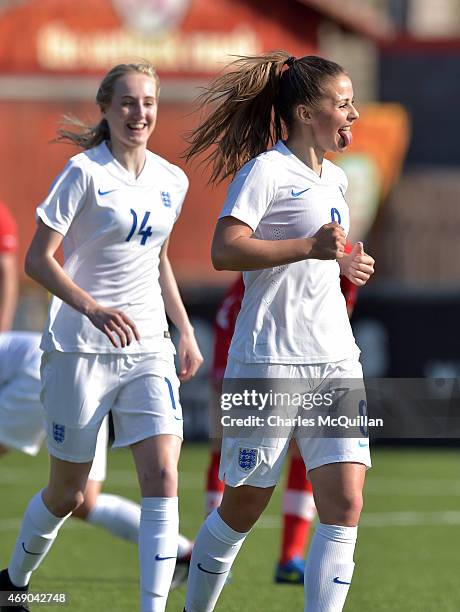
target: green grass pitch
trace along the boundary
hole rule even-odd
[[[365,494],[365,505],[355,557],[356,567],[352,586],[345,608],[346,612],[457,612],[460,608],[460,589],[458,577],[460,550],[460,453],[453,450],[425,450],[377,448],[373,453],[374,468],[368,472]],[[65,525],[48,557],[34,575],[30,590],[42,592],[68,592],[71,602],[61,609],[70,611],[134,611],[138,609],[138,571],[136,547],[97,528],[72,520]],[[255,612],[287,612],[303,610],[303,589],[297,586],[273,585],[272,577],[279,546],[279,524],[280,492],[278,488],[268,509],[247,540],[235,564],[231,583],[226,586],[216,609],[223,612],[239,611],[245,606]],[[29,498],[45,483],[47,475],[47,455],[43,452],[35,459],[15,452],[0,461],[0,566],[6,566],[19,526],[20,518]],[[206,445],[185,443],[180,466],[180,491],[181,531],[192,539],[202,521],[204,472],[207,459]],[[126,451],[109,452],[108,477],[104,490],[138,500],[137,486],[130,454]],[[182,611],[185,591],[184,587],[170,593],[167,611]],[[31,609],[58,610],[59,606],[40,605]]]

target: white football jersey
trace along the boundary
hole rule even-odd
[[[107,337],[92,324],[89,319],[56,297],[52,298],[41,347],[45,351],[57,350],[68,352],[110,353],[122,351],[128,353],[174,351],[170,338],[159,281],[159,253],[179,214],[188,186],[188,179],[183,171],[150,151],[146,151],[146,163],[140,175],[136,179],[113,157],[105,142],[71,158],[62,172],[53,184],[47,197],[37,209],[37,215],[44,223],[64,236],[64,271],[102,306],[120,309],[136,324],[142,339],[123,349],[113,347]]]
[[[21,374],[19,373],[25,373],[37,380],[39,379],[41,352],[39,349],[41,334],[34,332],[4,332],[0,333],[0,387]]]
[[[307,260],[256,271],[244,272],[245,292],[229,353],[234,358],[247,363],[272,363],[287,364],[332,362],[342,360],[358,353],[347,314],[345,300],[340,288],[340,271],[337,261]],[[274,148],[249,161],[237,174],[229,187],[228,194],[220,218],[232,216],[249,225],[258,239],[269,240],[281,240],[313,236],[322,226],[336,220],[348,234],[349,229],[349,209],[344,197],[348,181],[342,169],[327,160],[323,161],[321,177],[294,155],[280,140]]]

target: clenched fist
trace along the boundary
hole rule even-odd
[[[345,251],[346,237],[343,229],[337,222],[331,222],[321,227],[313,237],[313,245],[310,252],[309,258],[324,260],[342,259]]]

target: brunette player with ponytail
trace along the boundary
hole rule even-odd
[[[373,272],[374,259],[365,253],[361,242],[354,245],[350,254],[344,253],[349,224],[349,211],[345,198],[347,180],[343,171],[325,158],[327,151],[344,152],[352,142],[351,126],[360,117],[354,105],[352,82],[344,69],[335,63],[313,55],[297,59],[282,51],[254,57],[241,57],[231,64],[228,71],[214,81],[200,99],[203,104],[214,104],[209,115],[190,136],[188,158],[207,151],[213,182],[228,176],[233,178],[215,232],[211,256],[216,269],[244,271],[245,292],[230,349],[224,382],[228,379],[291,379],[308,389],[314,378],[317,391],[344,387],[347,380],[362,381],[362,371],[339,281],[341,273],[358,286],[365,284]],[[319,520],[305,567],[306,612],[339,612],[343,608],[355,566],[353,561],[366,467],[371,465],[367,438],[312,436],[298,426],[286,437],[278,436],[267,446],[257,430],[246,437],[224,432],[220,475],[226,485],[220,507],[208,516],[197,537],[192,556],[186,602],[186,612],[201,612],[213,610],[234,560],[244,540],[266,506],[278,479],[291,436],[295,438],[311,479]]]

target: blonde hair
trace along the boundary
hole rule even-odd
[[[290,130],[293,123],[293,111],[296,105],[304,103],[314,107],[325,93],[324,85],[327,79],[346,73],[340,65],[317,56],[307,56],[297,59],[281,49],[257,56],[241,56],[227,66],[230,70],[214,80],[196,100],[200,106],[214,105],[215,107],[199,126],[185,137],[189,145],[183,154],[188,161],[211,148],[202,162],[212,168],[210,183],[216,183],[235,174],[246,162],[263,152],[283,136],[284,128]]]
[[[61,122],[61,126],[71,126],[76,127],[78,131],[69,130],[64,127],[58,128],[56,142],[70,142],[84,149],[88,149],[98,145],[105,140],[110,140],[110,131],[107,121],[103,119],[93,126],[87,124],[75,117],[64,115]],[[147,62],[120,64],[113,67],[105,76],[100,84],[96,97],[96,103],[102,111],[106,110],[112,100],[116,81],[121,77],[127,74],[134,73],[143,74],[155,80],[158,97],[160,90],[160,83],[159,78],[153,65]]]

